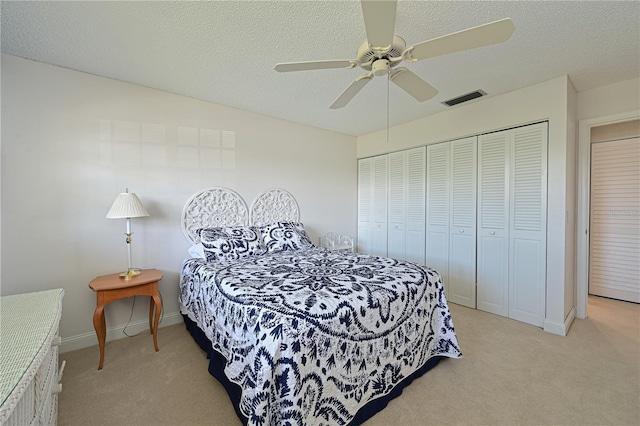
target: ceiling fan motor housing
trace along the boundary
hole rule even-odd
[[[394,35],[393,43],[389,48],[381,51],[378,49],[375,50],[370,47],[367,41],[363,42],[360,46],[357,53],[357,59],[360,63],[360,67],[368,71],[372,71],[373,69],[375,75],[379,75],[386,74],[390,68],[397,66],[402,61],[398,60],[389,60],[394,59],[401,58],[406,47],[406,43],[404,39],[398,35]],[[377,62],[376,59],[386,59],[386,68],[378,74],[376,72],[376,68],[384,65],[381,63],[376,65]]]

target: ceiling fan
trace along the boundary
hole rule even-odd
[[[413,62],[433,57],[503,42],[508,40],[516,28],[511,19],[507,18],[415,44],[407,47],[404,38],[394,34],[397,1],[361,0],[367,38],[358,48],[356,59],[279,63],[275,67],[276,71],[281,72],[341,68],[351,69],[358,66],[369,72],[358,77],[335,101],[330,108],[335,109],[344,107],[375,76],[387,75],[390,80],[417,100],[422,102],[432,98],[439,92],[417,75],[405,67],[394,68],[403,61]]]

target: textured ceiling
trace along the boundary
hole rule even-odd
[[[442,101],[479,89],[492,96],[568,74],[578,92],[640,76],[640,1],[398,1],[396,31],[409,45],[507,17],[514,21],[517,30],[508,42],[413,63],[405,65],[440,91],[436,97],[423,103],[418,102],[382,77],[375,77],[345,108],[330,111],[329,106],[357,76],[365,72],[360,68],[278,73],[272,69],[277,62],[337,59],[354,59],[359,45],[366,38],[360,3],[351,1],[227,1],[201,2],[62,2],[3,1],[1,5],[1,52],[163,90],[352,135],[360,135],[385,128],[387,124],[387,102],[390,107],[388,116],[391,126],[446,110]]]

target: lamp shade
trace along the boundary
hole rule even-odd
[[[135,193],[129,193],[127,188],[126,193],[120,193],[115,200],[105,218],[119,219],[117,218],[131,218],[149,216],[148,212],[140,200]]]

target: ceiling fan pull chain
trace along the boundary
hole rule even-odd
[[[390,69],[387,75],[387,126],[387,130],[386,139],[387,145],[389,142],[389,136],[390,108]]]

